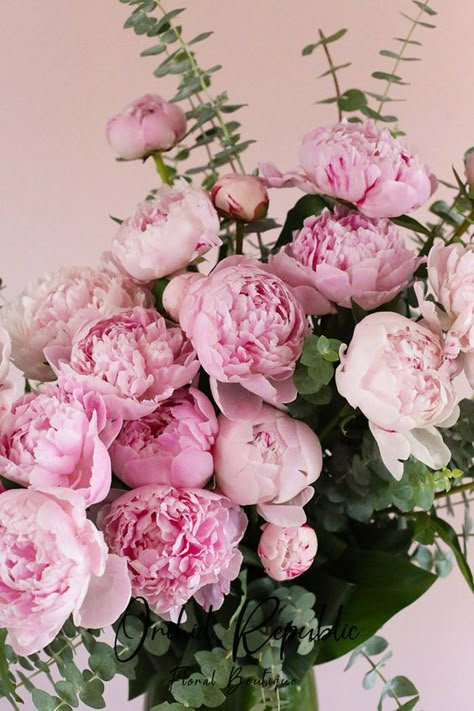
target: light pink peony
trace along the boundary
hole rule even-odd
[[[174,321],[179,322],[179,314],[186,294],[192,283],[205,278],[203,274],[196,272],[186,272],[176,276],[171,279],[163,291],[162,300],[163,307]]]
[[[263,399],[273,403],[291,402],[297,396],[292,377],[296,361],[301,354],[304,340],[309,330],[302,306],[285,283],[257,261],[236,256],[225,259],[207,277],[192,284],[186,294],[180,313],[180,323],[193,343],[202,366],[210,376],[213,395],[222,412],[231,419],[245,419],[251,417],[258,411]]]
[[[166,151],[172,148],[184,135],[186,131],[186,118],[180,107],[176,104],[166,102],[158,95],[147,94],[128,105],[123,111],[108,121],[106,128],[106,134],[109,145],[119,157],[128,160],[143,158],[154,152]]]
[[[412,250],[406,248],[397,227],[388,220],[367,218],[358,212],[337,207],[334,213],[325,208],[319,216],[307,217],[302,229],[294,234],[292,242],[284,247],[270,262],[271,268],[292,287],[307,313],[321,315],[334,310],[333,303],[350,309],[352,300],[368,311],[392,300],[408,283],[421,261]]]
[[[133,216],[122,223],[112,243],[112,258],[123,271],[138,282],[146,282],[169,275],[185,267],[196,258],[202,256],[212,248],[220,245],[218,216],[207,194],[199,188],[192,187],[186,181],[182,180],[171,187],[165,185],[160,188],[155,199],[141,203]]]
[[[192,596],[205,610],[219,608],[230,589],[230,582],[238,576],[243,558],[237,547],[245,531],[247,519],[242,510],[223,496],[203,489],[180,490],[165,486],[148,485],[127,492],[100,511],[98,520],[110,549],[127,560],[133,595],[144,597],[155,612],[166,619],[177,620],[182,607]]]
[[[27,378],[42,381],[54,379],[54,374],[44,356],[44,348],[54,344],[69,345],[73,335],[86,319],[95,319],[100,316],[106,317],[120,310],[138,306],[151,306],[152,300],[150,292],[144,288],[137,288],[129,279],[92,269],[74,267],[47,274],[30,284],[24,292],[0,310],[0,322],[10,334],[12,341],[12,354],[15,365],[24,372]]]
[[[15,386],[9,375],[10,367],[11,345],[10,337],[8,333],[4,328],[0,327],[0,422],[5,413],[10,407],[15,395]]]
[[[263,405],[258,414],[250,420],[231,421],[221,414],[219,418],[219,432],[214,449],[214,464],[218,489],[233,502],[242,505],[258,505],[258,511],[263,518],[278,525],[297,526],[305,522],[306,518],[303,507],[313,496],[314,490],[311,484],[319,477],[322,466],[322,453],[319,440],[309,426],[268,405]]]
[[[190,382],[200,368],[191,344],[179,327],[170,325],[160,314],[153,310],[137,307],[108,318],[89,323],[77,332],[70,347],[63,348],[59,346],[46,349],[46,354],[55,372],[81,384],[85,392],[100,392],[106,404],[109,418],[137,419],[152,412],[160,402],[170,397],[174,391]]]
[[[336,383],[338,391],[354,408],[358,407],[368,419],[370,428],[377,442],[385,465],[396,479],[400,479],[403,473],[403,462],[411,455],[434,469],[439,469],[448,464],[451,454],[435,426],[451,427],[460,415],[452,380],[459,371],[459,366],[451,360],[445,358],[442,340],[425,326],[392,312],[379,312],[366,317],[356,327],[348,349],[341,347],[341,363],[336,372]]]
[[[272,578],[278,581],[290,580],[304,573],[312,566],[317,550],[318,544],[316,535],[313,529],[307,525],[296,527],[281,527],[268,522],[262,528],[262,533],[258,547],[258,553],[266,573]]]
[[[432,328],[445,333],[445,351],[452,359],[461,356],[471,386],[474,387],[474,242],[465,247],[459,243],[445,246],[443,240],[437,240],[428,255],[428,277],[430,290],[438,306],[433,301],[425,299],[423,285],[419,281],[415,286],[422,315]]]
[[[211,452],[218,431],[217,422],[212,404],[204,394],[194,388],[177,390],[152,413],[138,420],[125,422],[122,430],[110,449],[110,454],[114,473],[132,489],[147,484],[171,485],[177,488],[189,487],[196,488],[204,487],[213,474],[213,458]]]
[[[105,403],[99,393],[84,393],[80,385],[63,381],[59,387],[49,384],[41,386],[38,391],[23,396],[13,404],[11,411],[5,416],[0,435],[0,470],[6,478],[23,485],[39,488],[52,487],[67,487],[78,491],[83,497],[87,506],[103,500],[108,494],[111,484],[111,461],[107,450],[120,428],[120,421],[112,423],[107,420]]]
[[[321,193],[354,203],[362,213],[370,217],[395,217],[420,207],[428,200],[436,185],[435,179],[417,155],[412,152],[400,138],[394,138],[387,129],[379,130],[371,120],[364,123],[341,123],[331,127],[314,129],[304,137],[300,153],[301,173],[282,174],[271,164],[262,164],[260,172],[267,185],[276,187],[296,185],[307,192]]]
[[[212,201],[221,214],[232,219],[247,222],[252,222],[263,218],[267,215],[269,200],[267,190],[260,179],[254,176],[232,173],[219,178],[213,187],[211,193]]]
[[[77,492],[65,489],[47,489],[43,491],[28,489],[13,489],[0,495],[0,627],[8,629],[7,641],[18,655],[24,656],[38,652],[53,640],[71,614],[76,625],[92,628],[100,628],[116,621],[129,602],[131,591],[125,561],[117,556],[108,554],[103,536],[87,518],[82,498]]]

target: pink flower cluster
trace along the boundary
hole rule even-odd
[[[309,319],[358,305],[369,312],[387,303],[410,285],[421,260],[404,243],[402,234],[388,218],[420,206],[430,195],[433,182],[425,164],[399,140],[367,123],[313,130],[304,140],[301,156],[302,172],[285,176],[269,165],[263,171],[268,185],[298,184],[307,190],[351,202],[355,207],[332,206],[308,218],[269,262],[234,253],[205,274],[194,271],[204,255],[222,244],[219,234],[231,220],[250,223],[265,216],[269,198],[261,178],[231,174],[218,181],[211,195],[182,181],[161,188],[122,223],[99,269],[67,269],[41,278],[0,311],[0,475],[23,488],[0,492],[0,626],[8,627],[8,641],[19,654],[33,654],[52,640],[71,613],[76,624],[95,628],[115,621],[127,606],[131,594],[144,597],[156,613],[174,622],[191,598],[207,610],[220,608],[243,564],[239,547],[247,529],[246,505],[264,521],[258,551],[264,571],[277,581],[290,580],[309,569],[317,552],[317,539],[304,511],[323,468],[323,451],[312,425],[291,416],[287,406],[298,398],[294,376],[307,336],[324,321]],[[435,244],[428,258],[429,283],[436,305],[417,288],[424,321],[419,322],[389,311],[369,314],[356,326],[350,343],[342,347],[335,381],[340,395],[366,416],[387,468],[399,479],[410,454],[436,469],[448,463],[450,454],[437,428],[451,425],[459,414],[454,380],[463,367],[474,382],[474,325],[473,248]],[[129,160],[171,149],[185,132],[185,117],[176,106],[148,94],[109,122],[108,139],[117,154]],[[14,401],[9,358],[34,382],[25,395]],[[128,490],[111,490],[113,473]]]

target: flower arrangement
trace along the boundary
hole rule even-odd
[[[107,139],[118,160],[154,160],[160,181],[130,217],[118,221],[116,236],[96,267],[66,268],[38,279],[0,312],[0,696],[16,710],[29,692],[38,711],[68,711],[80,704],[104,709],[103,685],[118,673],[128,677],[130,699],[143,695],[147,711],[217,708],[228,710],[318,709],[312,667],[352,652],[348,667],[361,657],[369,661],[364,687],[382,682],[379,708],[413,709],[421,699],[415,685],[405,675],[387,679],[388,643],[377,633],[388,619],[425,593],[452,565],[453,556],[471,590],[474,582],[465,554],[471,523],[468,494],[474,489],[471,389],[474,385],[474,152],[466,152],[464,177],[454,170],[454,200],[431,203],[431,216],[422,223],[410,214],[430,201],[439,181],[405,139],[395,116],[384,114],[391,88],[402,83],[398,70],[416,31],[431,27],[432,5],[413,0],[418,13],[398,51],[381,51],[395,62],[393,71],[373,73],[385,86],[383,93],[343,90],[329,49],[346,34],[344,29],[303,48],[303,55],[323,50],[336,90],[337,124],[312,130],[303,139],[297,168],[284,172],[268,161],[249,174],[241,161],[247,145],[226,94],[211,95],[212,69],[200,68],[194,49],[210,32],[186,41],[178,9],[167,12],[160,0],[120,0],[133,8],[124,26],[156,42],[142,54],[164,57],[154,74],[179,76],[177,92],[170,102],[153,93],[140,97],[107,123]],[[289,210],[282,227],[269,217],[272,190],[295,186],[304,193]],[[466,507],[461,538],[439,510],[457,494]],[[10,361],[24,374],[24,394],[15,393]],[[87,668],[81,669],[75,652],[82,645],[88,652]],[[112,625],[115,637],[113,647],[101,632]]]

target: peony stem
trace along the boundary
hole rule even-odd
[[[236,221],[235,226],[236,224],[235,241],[235,254],[243,254],[244,227],[244,223]]]
[[[168,185],[172,185],[172,181],[167,167],[163,160],[161,152],[157,152],[153,154],[153,157],[157,171],[163,183]]]

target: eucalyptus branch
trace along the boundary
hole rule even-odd
[[[333,62],[332,57],[327,44],[326,38],[321,29],[318,30],[318,31],[322,44],[324,52],[328,62],[330,72],[332,76],[334,84],[337,100],[338,121],[341,122],[342,120],[342,112],[339,101],[341,97],[341,92],[339,82],[337,75],[337,71],[336,67]]]
[[[373,671],[375,671],[384,684],[388,684],[388,681],[378,667],[363,650],[361,654],[371,666]],[[397,704],[397,708],[402,708],[402,704],[400,700],[396,694],[392,690],[392,696]]]
[[[466,483],[452,488],[448,491],[437,492],[434,496],[435,500],[441,499],[464,492],[474,491],[474,482],[469,482],[471,483]]]
[[[383,107],[383,105],[386,101],[390,92],[391,87],[396,81],[394,78],[400,64],[404,57],[404,54],[409,44],[412,44],[412,38],[415,31],[420,22],[421,18],[426,11],[423,7],[420,7],[419,11],[415,19],[411,21],[411,25],[408,33],[404,39],[400,50],[398,53],[398,57],[395,59],[393,67],[387,80],[386,86],[378,107],[377,112],[379,115]],[[425,6],[429,5],[430,0],[426,0],[424,4]]]

